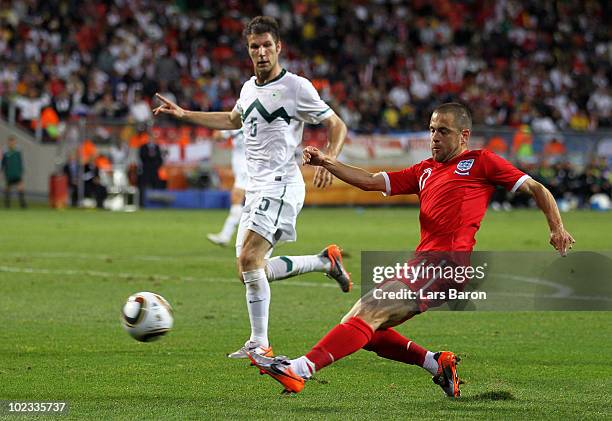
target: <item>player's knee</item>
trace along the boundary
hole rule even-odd
[[[378,329],[377,328],[388,320],[388,316],[385,312],[368,302],[364,302],[357,311],[348,318],[353,317],[358,317],[370,326],[374,330]]]
[[[243,250],[239,257],[239,264],[243,271],[254,270],[252,269],[256,268],[258,259],[252,254],[247,251]]]

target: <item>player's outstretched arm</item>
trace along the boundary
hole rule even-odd
[[[159,100],[162,104],[153,110],[153,114],[157,115],[161,113],[170,115],[180,120],[185,121],[204,126],[209,128],[222,130],[237,129],[242,126],[240,116],[236,111],[226,112],[200,112],[185,110],[173,102],[156,92],[155,98]]]
[[[340,162],[334,157],[329,156],[313,146],[307,146],[303,152],[303,163],[325,169],[338,178],[365,191],[386,191],[386,185],[384,177],[379,173],[374,174],[360,168],[347,165]]]
[[[575,241],[569,232],[565,230],[555,199],[548,189],[538,182],[530,178],[528,178],[517,191],[529,194],[533,197],[537,205],[542,211],[546,217],[550,231],[550,243],[562,256],[566,255],[569,249],[571,249]]]
[[[347,128],[344,122],[335,114],[334,114],[321,122],[327,127],[328,133],[327,132],[328,143],[326,147],[326,151],[329,156],[335,158],[339,155],[344,143],[347,131]],[[316,168],[314,178],[314,185],[319,188],[324,188],[332,184],[332,175],[323,167],[320,166]]]

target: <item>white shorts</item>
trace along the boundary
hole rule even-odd
[[[232,152],[231,165],[234,176],[234,181],[233,188],[239,189],[246,190],[248,180],[246,159],[244,150],[238,150],[234,149]]]
[[[247,230],[254,231],[266,239],[273,247],[280,242],[294,242],[297,238],[296,227],[297,217],[303,206],[305,195],[305,186],[301,184],[291,184],[254,191],[247,191],[245,204],[238,229],[236,240],[236,257],[240,255],[244,238]],[[266,256],[271,256],[272,248]]]
[[[233,189],[237,189],[246,190],[248,181],[248,176],[245,170],[241,172],[234,172],[234,180]]]

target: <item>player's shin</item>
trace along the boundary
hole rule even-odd
[[[263,268],[242,273],[246,290],[246,299],[251,327],[251,335],[250,340],[255,342],[259,345],[265,347],[269,347],[268,334],[268,326],[269,308],[271,295],[269,285]]]
[[[267,261],[266,267],[266,271],[269,281],[275,281],[284,279],[305,273],[314,272],[324,272],[328,271],[330,267],[330,263],[329,259],[325,259],[318,255],[307,255],[303,256],[281,256],[275,257]]]
[[[392,328],[387,329],[379,329],[374,333],[370,342],[362,348],[366,350],[374,352],[380,357],[392,360],[422,367],[434,375],[438,372],[438,363],[435,358],[433,353],[400,334]]]
[[[330,364],[357,351],[370,342],[374,332],[370,326],[359,317],[352,317],[346,321],[336,326],[325,335],[311,350],[305,357],[314,364],[317,371]]]

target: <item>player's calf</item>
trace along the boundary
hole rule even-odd
[[[336,281],[343,292],[349,292],[352,288],[352,282],[349,274],[343,266],[341,250],[337,245],[329,245],[318,254],[314,255],[292,256],[278,256],[268,260],[266,264],[266,271],[269,281],[275,281],[282,280],[306,273],[315,272],[322,272],[332,279]]]

